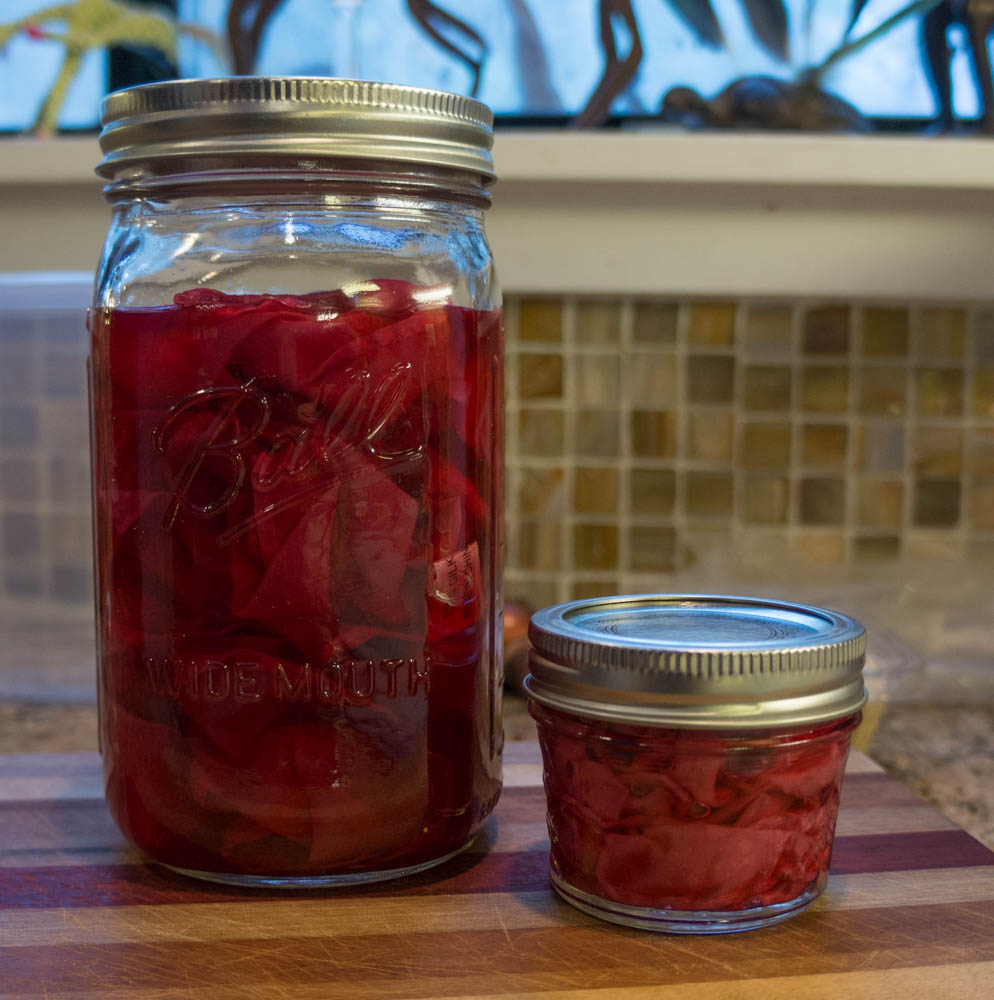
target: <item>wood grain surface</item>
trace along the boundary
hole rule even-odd
[[[103,803],[99,760],[92,754],[0,756],[0,996],[6,1000],[53,998],[260,1000],[425,1000],[429,998],[579,1000],[807,1000],[856,996],[863,1000],[994,998],[994,855],[858,753],[849,762],[828,891],[808,912],[775,928],[721,937],[675,937],[613,927],[561,903],[550,890],[538,746],[530,742],[507,747],[504,795],[485,833],[473,848],[445,866],[413,878],[361,889],[283,894],[232,889],[187,880],[151,865],[122,841]]]

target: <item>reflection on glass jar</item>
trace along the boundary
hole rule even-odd
[[[568,902],[603,919],[648,929],[685,933],[717,933],[762,927],[799,913],[821,893],[826,883],[846,757],[864,697],[860,671],[864,649],[862,627],[843,616],[813,608],[736,598],[645,596],[579,601],[546,609],[533,617],[531,673],[526,682],[542,748],[554,887]]]
[[[607,915],[628,910],[633,922],[654,920],[641,910],[722,912],[706,921],[719,929],[734,929],[738,922],[758,926],[802,909],[822,891],[828,870],[843,774],[851,733],[859,721],[858,713],[832,725],[802,732],[710,733],[618,725],[574,717],[533,704],[542,746],[548,802],[552,876],[559,891],[595,912],[607,900]]]
[[[503,476],[501,303],[482,226],[489,169],[490,117],[482,105],[445,95],[340,81],[248,80],[212,89],[200,83],[164,84],[112,96],[105,111],[103,172],[115,211],[90,320],[102,742],[109,803],[124,832],[153,858],[190,874],[232,882],[299,885],[365,881],[400,875],[437,863],[467,845],[493,807],[500,789],[500,616]],[[174,140],[164,108],[198,111],[194,152]],[[363,145],[344,141],[346,128],[369,131]],[[248,120],[268,124],[248,140],[240,133]]]

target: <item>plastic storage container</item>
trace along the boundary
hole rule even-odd
[[[865,696],[862,679],[865,639],[862,625],[842,615],[813,607],[739,597],[644,595],[578,601],[541,610],[532,618],[530,673],[526,681],[543,753],[553,885],[562,897],[580,909],[616,923],[675,933],[717,933],[763,927],[799,913],[823,891],[828,870],[845,761]]]
[[[381,84],[319,79],[240,78],[162,83],[113,94],[104,101],[101,173],[113,213],[90,318],[96,572],[102,749],[110,807],[123,831],[151,857],[191,875],[243,884],[308,885],[368,881],[402,875],[437,863],[467,845],[492,809],[500,791],[500,647],[503,467],[502,329],[499,292],[482,223],[491,171],[492,116],[483,105],[453,95]]]

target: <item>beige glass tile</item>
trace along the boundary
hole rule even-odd
[[[757,526],[751,525],[739,530],[736,535],[736,557],[741,566],[751,573],[771,579],[782,573],[785,566],[794,566],[796,562],[796,552],[791,548],[786,534],[780,526]]]
[[[0,462],[0,500],[16,503],[36,501],[39,496],[39,483],[38,466],[35,461],[27,459],[6,459]],[[60,494],[52,490],[62,503],[67,499],[64,494]],[[80,505],[87,498],[85,496],[76,498]],[[85,534],[89,536],[89,527]]]
[[[75,603],[92,600],[92,572],[89,566],[73,565],[57,562],[49,567],[49,592],[54,599],[61,602],[70,602]]]
[[[973,400],[973,412],[975,416],[994,420],[994,366],[985,366],[977,369],[975,374]]]
[[[812,564],[825,566],[834,565],[842,565],[846,560],[846,552],[845,539],[841,533],[829,532],[820,532],[816,533],[800,532],[792,542],[792,546],[800,559]]]
[[[686,449],[688,458],[721,462],[731,462],[733,457],[735,429],[734,417],[731,411],[713,410],[691,410],[687,417]]]
[[[915,426],[911,439],[911,456],[914,473],[921,478],[956,478],[962,474],[963,436],[962,428],[956,427],[939,427]]]
[[[38,375],[38,366],[34,351],[30,342],[22,343],[16,341],[4,343],[5,330],[0,327],[0,342],[5,346],[0,352],[0,398],[9,401],[31,399],[40,395],[40,381]],[[60,356],[64,368],[77,375],[76,365],[70,363],[70,357]],[[83,383],[82,372],[78,372],[78,380]]]
[[[564,471],[561,467],[552,467],[534,468],[524,467],[514,470],[517,482],[518,512],[525,517],[544,517],[561,518],[566,512]]]
[[[2,585],[7,594],[14,597],[24,597],[35,598],[41,596],[44,592],[45,587],[42,581],[42,568],[35,557],[25,560],[6,560],[2,581]]]
[[[858,427],[855,434],[855,457],[857,467],[862,471],[871,473],[888,472],[899,472],[903,470],[905,457],[905,431],[901,424],[888,423],[868,424]]]
[[[631,436],[633,453],[637,456],[648,457],[672,457],[676,450],[676,415],[671,411],[636,411],[631,412]]]
[[[921,415],[930,416],[957,416],[963,413],[963,373],[962,369],[944,368],[921,368],[916,371],[916,412]]]
[[[909,342],[909,314],[906,308],[870,307],[862,311],[862,353],[867,356],[876,357],[903,357],[907,355]]]
[[[685,510],[688,517],[729,517],[732,513],[733,507],[734,485],[732,472],[695,471],[691,470],[686,473],[685,484]]]
[[[522,521],[517,527],[517,552],[516,567],[521,569],[554,571],[562,568],[561,528],[560,522],[556,520],[545,520],[541,521]]]
[[[747,468],[786,468],[790,466],[791,443],[791,427],[785,422],[750,422],[744,426],[742,440],[742,463]]]
[[[751,353],[780,355],[788,359],[791,353],[792,335],[792,314],[790,308],[778,306],[753,306],[748,309],[745,331],[746,348]]]
[[[979,530],[994,530],[994,481],[974,482],[969,488],[970,526]]]
[[[628,569],[633,572],[672,572],[676,566],[676,531],[669,525],[634,525],[629,528],[629,542]]]
[[[632,513],[641,514],[668,515],[672,513],[675,501],[676,479],[674,471],[669,469],[650,469],[634,468],[629,470],[629,508]]]
[[[626,363],[630,376],[631,387],[630,398],[635,407],[654,408],[674,406],[677,393],[677,363],[674,355],[665,353],[636,352],[626,356]]]
[[[723,355],[690,355],[687,361],[688,383],[688,397],[691,402],[700,403],[731,403],[734,397],[735,367],[735,357]]]
[[[790,495],[788,479],[784,476],[770,476],[750,474],[744,478],[742,497],[742,516],[747,523],[766,525],[785,524],[788,519]]]
[[[85,454],[88,442],[86,407],[80,402],[67,403],[47,400],[38,414],[43,433],[44,447],[54,453]]]
[[[564,417],[562,412],[557,410],[539,410],[526,408],[520,410],[518,416],[518,448],[521,455],[538,457],[547,456],[562,456],[564,449]]]
[[[848,406],[849,380],[849,371],[847,367],[840,366],[806,367],[802,374],[802,387],[801,406],[803,410],[816,413],[827,413],[844,412]]]
[[[801,480],[800,484],[799,503],[800,519],[804,524],[821,525],[838,525],[843,523],[845,518],[845,482],[842,478],[826,477],[809,477]]]
[[[967,546],[970,558],[980,564],[994,565],[994,539],[978,537],[968,539]]]
[[[43,534],[41,516],[35,513],[19,512],[4,512],[0,517],[0,553],[6,559],[23,557],[27,559],[37,560],[40,553]]]
[[[735,303],[692,303],[689,308],[688,341],[692,346],[707,346],[712,347],[733,346],[735,338]]]
[[[616,411],[581,411],[575,415],[575,450],[578,455],[594,457],[616,457],[620,450],[620,414]]]
[[[512,601],[522,603],[535,610],[554,604],[559,602],[558,589],[555,580],[537,578],[533,573],[518,579],[512,577],[508,578],[505,590],[508,603]]]
[[[546,341],[562,341],[562,300],[558,298],[522,298],[518,304],[518,339],[523,342]]]
[[[76,353],[68,354],[64,351],[58,352],[46,352],[44,360],[44,396],[49,399],[78,400],[86,400],[86,381],[85,370]]]
[[[51,515],[49,520],[48,531],[50,542],[50,552],[56,562],[78,565],[88,565],[92,556],[91,527],[90,518],[79,514],[60,513]]]
[[[618,468],[588,467],[579,466],[574,471],[573,511],[580,514],[611,514],[617,511],[619,503],[619,472]]]
[[[9,448],[31,448],[37,446],[39,434],[37,409],[30,405],[0,405],[0,447]],[[78,433],[80,422],[77,416],[76,427]],[[81,440],[79,444],[83,445],[85,441]]]
[[[848,352],[849,338],[850,309],[846,306],[826,306],[808,310],[803,317],[803,334],[802,343],[804,352],[810,354],[844,354]]]
[[[621,392],[621,360],[618,356],[604,355],[574,355],[573,360],[576,375],[575,392],[576,404],[580,407],[608,409],[617,405]]]
[[[987,308],[978,311],[975,316],[974,329],[973,359],[981,365],[987,365],[994,364],[994,308]]]
[[[785,365],[747,365],[744,370],[745,390],[744,395],[745,409],[750,410],[789,410],[791,405],[792,391],[792,369]]]
[[[925,308],[920,311],[915,340],[915,356],[918,361],[958,360],[963,359],[966,333],[966,314],[963,308]]]
[[[914,483],[914,523],[919,526],[932,527],[951,527],[959,523],[961,492],[961,484],[959,480],[940,479],[920,479]]]
[[[830,467],[843,467],[846,461],[848,440],[848,426],[837,424],[809,424],[802,429],[802,463],[808,465]]]
[[[575,569],[592,570],[617,569],[618,565],[618,530],[615,524],[579,524],[573,526],[573,545],[574,565]]]
[[[902,481],[892,480],[882,480],[862,478],[857,483],[857,505],[856,518],[858,523],[865,526],[899,528],[902,522],[904,489]]]
[[[863,368],[860,373],[859,411],[866,414],[899,416],[905,413],[908,377],[907,368],[895,366],[885,367]]]
[[[517,367],[518,371],[518,394],[522,400],[561,398],[563,393],[563,358],[561,354],[543,353],[519,354]]]
[[[50,456],[49,467],[49,486],[52,496],[58,498],[60,502],[73,505],[80,509],[90,509],[90,471],[88,455],[84,455],[71,457],[57,454]]]
[[[635,302],[634,311],[633,338],[637,343],[656,346],[672,346],[676,341],[678,314],[677,304],[646,301]]]
[[[613,344],[620,341],[621,318],[621,299],[609,299],[607,300],[579,300],[576,305],[576,339],[578,343],[593,344]]]
[[[901,556],[901,538],[896,535],[875,535],[858,537],[854,540],[853,553],[854,560],[858,562],[882,562],[895,560]]]
[[[968,465],[969,474],[976,478],[990,479],[994,480],[994,428],[975,428],[967,431],[967,443]]]
[[[591,580],[576,580],[571,583],[570,592],[570,600],[592,599],[616,595],[621,591],[618,579],[613,577],[605,577]]]
[[[689,526],[678,533],[676,545],[675,568],[699,564],[706,561],[720,566],[727,565],[729,559],[737,556],[732,524],[719,522],[714,524],[700,523]]]
[[[912,559],[925,559],[929,560],[959,558],[963,551],[963,543],[959,534],[949,531],[948,527],[941,527],[934,530],[920,529],[905,535],[903,539],[902,554]],[[971,544],[971,551],[976,547]]]

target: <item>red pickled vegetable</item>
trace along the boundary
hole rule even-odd
[[[231,295],[201,288],[178,294],[170,307],[98,311],[92,320],[96,528],[103,740],[108,800],[123,830],[156,859],[205,872],[293,877],[374,872],[426,863],[462,847],[492,808],[499,788],[499,724],[494,689],[495,591],[499,577],[502,389],[493,364],[502,351],[500,315],[450,306],[401,281],[369,281],[345,290],[303,295]]]
[[[543,753],[553,871],[570,886],[592,896],[629,906],[678,911],[735,911],[789,902],[820,888],[827,872],[850,733],[858,722],[858,714],[813,730],[741,735],[621,725],[572,716],[532,703]]]

